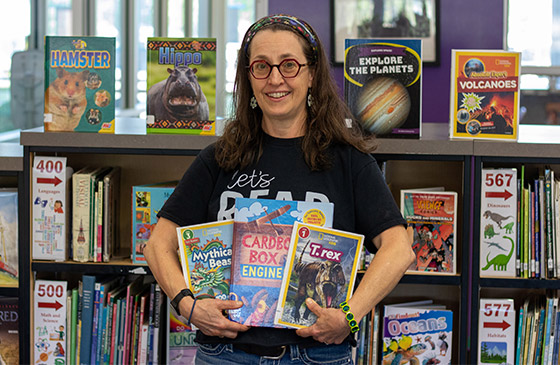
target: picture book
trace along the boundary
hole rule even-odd
[[[166,341],[167,345],[167,364],[185,364],[192,363],[196,354],[197,346],[195,342],[195,331],[185,323],[176,317],[174,309],[169,305],[169,299],[167,299],[168,310],[167,311],[168,315],[167,326],[168,340]]]
[[[515,331],[516,315],[513,299],[492,299],[480,298],[479,324],[478,335],[478,364],[514,364],[515,352]]]
[[[115,37],[73,36],[45,36],[45,93],[44,116],[44,130],[48,132],[74,132],[114,133],[115,127],[115,76],[116,64]]]
[[[452,356],[452,346],[453,312],[437,305],[404,305],[388,305],[384,306],[383,325],[383,364],[440,364],[450,365]]]
[[[225,300],[228,299],[233,235],[233,220],[225,220],[204,224],[194,225],[177,228],[181,264],[185,280],[189,288],[197,298],[211,297]]]
[[[147,46],[147,134],[157,133],[215,135],[216,107],[216,53],[217,43],[215,38],[177,38],[149,37]]]
[[[102,258],[103,262],[109,262],[112,256],[116,254],[118,249],[117,228],[119,225],[119,205],[120,182],[121,168],[116,166],[103,177],[103,204],[102,227]]]
[[[132,187],[132,252],[131,254],[132,262],[136,264],[141,263],[147,263],[143,254],[143,250],[157,221],[157,214],[171,194],[177,185],[177,181],[172,181],[153,184],[137,185]]]
[[[5,286],[17,286],[18,284],[18,229],[18,195],[17,188],[2,188],[0,191],[0,285]]]
[[[366,130],[380,137],[419,139],[421,135],[422,97],[422,39],[406,39],[345,39],[344,68],[344,91],[345,99],[353,114]]]
[[[71,197],[71,177],[74,170],[67,166],[66,157],[34,156],[33,160],[31,201],[32,207],[32,259],[64,261],[68,258],[68,249],[70,237]]]
[[[497,50],[452,50],[450,102],[450,138],[488,139],[509,140],[514,141],[518,139],[519,110],[519,84],[521,53]]]
[[[513,168],[483,168],[481,176],[480,235],[480,276],[516,277],[517,224],[517,211],[518,207],[517,192],[517,170]]]
[[[33,325],[34,331],[32,338],[35,363],[53,365],[57,365],[64,362],[66,358],[67,346],[67,336],[68,332],[66,326],[67,281],[35,280],[33,306],[32,310],[34,317]]]
[[[230,318],[235,321],[253,326],[268,327],[274,327],[274,319],[284,272],[284,268],[289,248],[293,225],[297,221],[319,226],[332,227],[334,207],[332,203],[242,198],[236,198],[234,212],[234,242],[232,254],[230,293],[230,299],[243,301],[244,306],[237,310],[229,311]]]
[[[410,189],[401,191],[401,211],[408,224],[413,227],[414,235],[413,249],[417,259],[409,268],[408,273],[423,273],[456,274],[456,249],[457,211],[457,192],[452,192]]]
[[[363,235],[303,223],[295,222],[293,228],[280,291],[280,297],[275,316],[275,324],[298,328],[308,327],[316,322],[316,315],[310,311],[304,303],[307,297],[311,297],[321,306],[325,308],[338,308],[341,303],[350,299],[353,291],[364,239]]]
[[[15,297],[0,297],[0,312],[3,316],[0,316],[0,361],[5,364],[19,364],[19,317],[18,306],[19,298]]]

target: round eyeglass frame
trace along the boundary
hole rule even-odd
[[[279,64],[271,64],[264,60],[256,60],[251,63],[248,67],[249,71],[254,78],[260,80],[267,79],[271,74],[274,67],[276,67],[283,78],[294,78],[298,76],[301,68],[312,64],[308,63],[300,64],[297,60],[292,58],[282,60]],[[295,62],[298,66],[296,73],[292,76],[287,76],[283,74],[280,67],[287,62]],[[264,63],[269,66],[269,71],[267,75],[263,77],[258,77],[254,74],[253,69],[254,64]]]

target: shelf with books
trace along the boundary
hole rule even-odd
[[[129,258],[124,259],[114,259],[107,263],[96,263],[92,262],[88,263],[83,263],[71,261],[60,262],[42,261],[34,260],[31,264],[31,271],[38,272],[86,272],[94,274],[114,274],[118,275],[131,274],[151,275],[151,272],[148,266],[144,264],[132,264]]]

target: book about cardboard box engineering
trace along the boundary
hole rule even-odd
[[[13,287],[18,285],[18,205],[18,193],[17,188],[2,188],[0,191],[0,277],[0,285]]]
[[[68,332],[67,323],[67,281],[60,281],[38,280],[35,282],[34,295],[34,308],[32,308],[34,316],[34,332],[33,337],[32,336],[35,364],[56,365],[65,363],[67,348],[67,336]]]
[[[509,140],[514,141],[518,139],[519,110],[519,99],[520,53],[495,50],[452,50],[450,105],[450,138],[488,139]]]
[[[32,182],[32,193],[31,197],[33,226],[32,235],[33,246],[32,259],[62,261],[67,259],[69,242],[71,205],[70,182],[73,170],[66,166],[66,157],[35,156],[33,161]]]
[[[217,44],[215,38],[160,38],[148,38],[147,51],[147,134],[153,134],[157,133],[178,134],[215,135],[216,65],[216,50]]]
[[[479,323],[478,336],[478,364],[514,364],[515,352],[515,329],[516,315],[513,299],[480,299]]]
[[[451,364],[452,350],[452,342],[453,312],[437,305],[407,307],[403,305],[388,305],[384,306],[383,329],[383,364]]]
[[[480,251],[480,276],[516,277],[517,220],[517,169],[507,168],[492,169],[486,168],[482,169],[481,184]]]
[[[187,284],[189,288],[197,298],[207,298],[228,299],[230,279],[230,272],[233,236],[233,219],[182,227],[178,227],[177,231],[182,269]]]
[[[313,299],[323,308],[338,308],[341,303],[350,299],[353,290],[363,243],[364,236],[339,230],[295,222],[292,234],[290,247],[287,258],[280,293],[280,298],[275,317],[275,324],[296,328],[302,328],[312,325],[316,320],[316,315],[308,310],[304,303],[307,296]]]
[[[2,315],[0,318],[0,360],[5,364],[19,364],[19,317],[18,306],[19,298],[15,297],[0,297],[0,312]]]
[[[457,218],[457,192],[434,191],[410,189],[411,190],[401,190],[401,211],[408,224],[413,227],[414,233],[413,249],[416,256],[416,261],[409,268],[408,272],[417,273],[456,274],[456,240]]]
[[[174,190],[178,182],[176,181],[166,182],[133,186],[132,191],[132,250],[131,257],[133,263],[147,263],[143,254],[143,250],[157,222],[157,214]]]
[[[73,132],[114,133],[115,127],[115,68],[116,70],[115,37],[103,37],[45,36],[45,94],[44,117],[44,130],[56,132]]]
[[[362,123],[364,129],[381,137],[418,139],[421,135],[422,55],[422,41],[418,39],[345,39],[344,73],[344,88],[345,100],[356,118]]]
[[[245,304],[240,309],[229,311],[230,320],[257,327],[286,327],[274,324],[274,320],[287,256],[294,222],[300,222],[332,228],[334,207],[333,203],[241,198],[236,198],[234,214],[234,241],[232,253],[232,258],[230,292],[230,300],[240,300]]]

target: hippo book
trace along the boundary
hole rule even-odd
[[[291,243],[286,262],[280,293],[280,298],[275,317],[275,324],[296,328],[308,327],[316,321],[316,316],[308,309],[304,302],[307,297],[311,297],[321,306],[325,308],[339,308],[340,304],[351,297],[353,290],[363,243],[364,236],[330,228],[295,222],[292,232]]]
[[[344,91],[345,99],[354,116],[362,125],[365,130],[380,137],[417,139],[421,137],[422,73],[422,39],[345,39],[344,69]]]
[[[216,65],[216,51],[217,43],[215,38],[170,38],[158,37],[148,39],[147,52],[147,134],[178,134],[215,135]]]
[[[514,141],[518,139],[520,84],[519,85],[521,53],[498,50],[452,50],[450,105],[450,138],[485,139],[510,140]]]
[[[517,231],[518,227],[517,218],[518,201],[517,196],[517,168],[482,168],[481,185],[480,248],[480,277],[505,277],[516,278],[516,273]]]
[[[413,228],[414,234],[413,249],[417,259],[409,268],[408,273],[439,274],[456,274],[457,199],[457,192],[452,192],[410,189],[401,191],[401,212],[408,223]]]
[[[244,306],[237,310],[229,311],[230,318],[234,321],[252,326],[265,327],[286,327],[274,324],[275,315],[294,223],[301,222],[328,227],[332,227],[334,207],[333,203],[241,198],[236,198],[234,214],[234,241],[232,255],[230,294],[230,299],[243,301]]]
[[[233,233],[233,220],[220,221],[177,228],[181,264],[185,280],[189,288],[197,298],[209,298],[228,299],[230,278],[230,273]]]
[[[115,76],[116,62],[114,37],[101,37],[85,36],[81,37],[67,36],[45,36],[45,92],[44,115],[44,131],[49,132],[75,132],[114,133],[115,127]]]
[[[383,364],[435,364],[450,365],[452,360],[452,342],[453,312],[440,305],[434,304],[425,304],[412,302],[384,306],[383,325]]]

